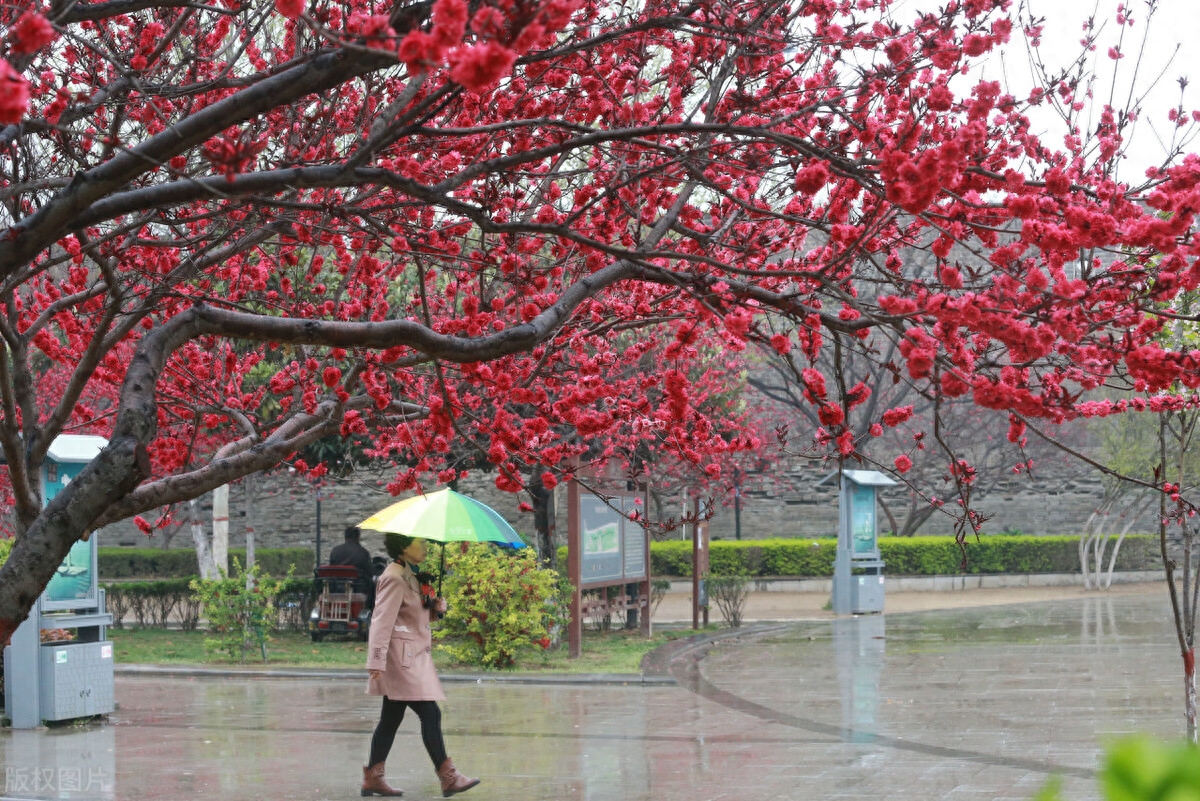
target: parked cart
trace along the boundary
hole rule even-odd
[[[320,586],[320,594],[310,616],[309,627],[312,642],[321,642],[328,634],[355,635],[360,640],[367,641],[370,626],[371,612],[366,594],[354,591],[355,580],[359,577],[357,568],[350,565],[319,565],[314,572],[315,578]]]

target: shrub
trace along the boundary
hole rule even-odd
[[[650,601],[649,599],[651,617],[652,617],[670,589],[671,584],[669,580],[665,579],[653,579],[650,584],[651,588]]]
[[[263,574],[261,565],[257,563],[248,571],[242,569],[239,559],[234,557],[232,575],[213,580],[192,579],[190,585],[202,607],[208,631],[216,636],[205,640],[206,650],[218,653],[222,652],[244,664],[247,652],[256,648],[266,662],[266,646],[276,613],[274,601],[284,583]]]
[[[904,538],[882,537],[877,541],[889,575],[941,575],[966,573],[1022,573],[1053,572],[1070,573],[1079,571],[1077,536],[1037,536],[1009,534],[968,539],[965,550],[966,564],[964,569],[964,551],[951,536],[936,536]],[[835,538],[815,539],[783,539],[744,541],[714,541],[709,545],[710,574],[717,575],[828,577],[832,576],[836,547]],[[651,543],[651,570],[655,576],[692,576],[692,546],[690,541],[673,540]],[[1161,566],[1157,538],[1151,535],[1131,535],[1124,539],[1116,566],[1118,570],[1154,569]]]
[[[97,556],[99,575],[105,580],[132,578],[142,579],[157,578],[188,578],[198,575],[199,569],[195,552],[190,549],[174,549],[99,547]],[[315,557],[312,550],[305,548],[257,548],[256,553],[256,562],[265,574],[284,575],[293,565],[298,575],[312,575]],[[230,560],[237,559],[240,564],[245,564],[245,548],[230,548],[229,552]]]
[[[1158,799],[1174,799],[1181,801],[1200,798],[1200,752],[1191,743],[1183,742],[1168,744],[1157,742],[1143,736],[1122,739],[1110,747],[1100,779],[1106,801],[1154,801]],[[1035,797],[1035,801],[1060,801],[1060,780],[1054,779]]]
[[[460,662],[491,668],[509,668],[514,666],[521,651],[536,646],[548,649],[567,622],[569,597],[562,592],[562,583],[556,571],[538,568],[536,555],[528,548],[513,552],[489,546],[472,546],[464,552],[448,548],[443,591],[450,607],[436,636],[447,641],[438,647]]]
[[[315,579],[303,578],[288,578],[283,581],[280,590],[275,599],[277,618],[276,628],[285,631],[308,631],[309,615],[320,593],[320,589]]]
[[[716,605],[727,625],[732,628],[739,628],[743,619],[744,609],[749,593],[749,580],[745,574],[727,574],[723,575],[713,575],[706,579],[706,587],[709,600]]]
[[[153,627],[166,628],[173,622],[179,622],[181,629],[190,630],[196,627],[200,608],[191,591],[191,582],[194,577],[184,578],[134,582],[112,582],[104,585],[107,609],[113,616],[113,627],[123,628],[125,618],[131,615],[139,628]]]

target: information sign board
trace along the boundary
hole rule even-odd
[[[635,496],[617,495],[606,499],[592,493],[581,493],[579,500],[579,515],[581,546],[581,580],[583,586],[593,586],[645,579],[648,575],[646,552],[646,532],[642,525],[627,518],[638,509]]]
[[[582,580],[585,585],[608,581],[619,581],[623,574],[622,547],[622,517],[618,510],[612,508],[600,497],[585,493],[580,499],[582,567]]]

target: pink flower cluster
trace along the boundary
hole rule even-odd
[[[22,120],[27,112],[30,98],[30,84],[6,61],[0,58],[0,124],[17,124]]]

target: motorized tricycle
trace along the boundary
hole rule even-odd
[[[315,568],[314,575],[318,584],[319,595],[310,614],[309,627],[312,642],[321,642],[328,634],[355,635],[361,642],[368,639],[372,609],[368,605],[368,594],[354,591],[355,582],[359,577],[358,569],[351,565],[337,565],[325,564]]]

